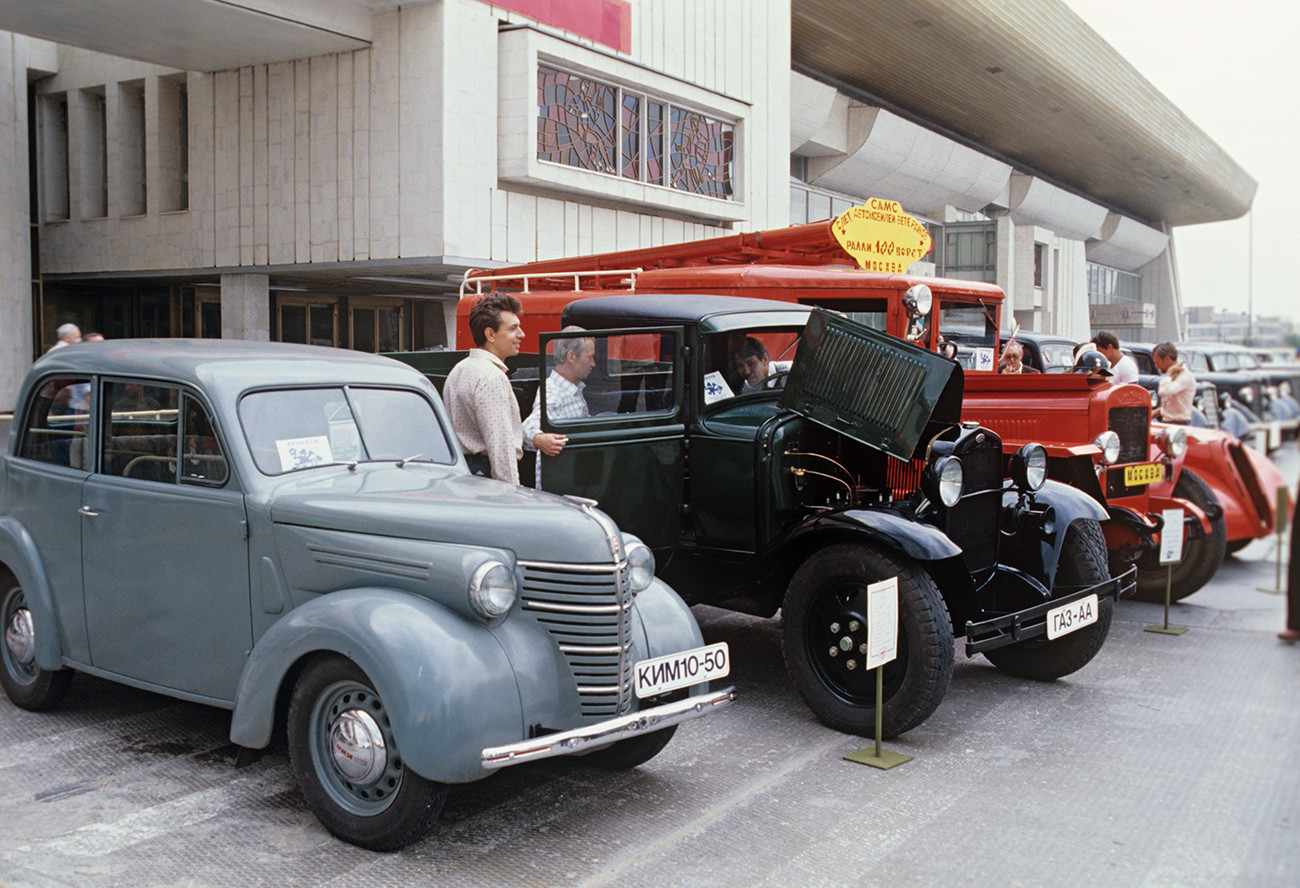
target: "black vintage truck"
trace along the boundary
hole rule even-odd
[[[1091,497],[1047,478],[1046,452],[1034,443],[1007,457],[995,432],[960,419],[964,375],[957,363],[824,310],[740,297],[644,294],[577,299],[564,310],[564,322],[585,331],[541,336],[543,355],[566,336],[594,339],[596,364],[582,388],[589,416],[562,420],[548,417],[548,366],[522,358],[517,387],[525,416],[539,387],[545,430],[567,434],[567,447],[541,464],[544,489],[591,498],[655,550],[659,572],[687,600],[769,617],[782,612],[784,657],[793,682],[815,714],[830,727],[863,735],[875,729],[875,679],[864,662],[869,630],[867,585],[897,576],[899,591],[898,658],[884,669],[884,732],[889,737],[919,725],[939,704],[952,677],[954,636],[965,636],[967,655],[981,653],[1006,673],[1044,681],[1078,671],[1096,655],[1108,634],[1114,600],[1132,590],[1133,571],[1112,579],[1099,523],[1106,513]],[[440,383],[459,353],[399,354]],[[742,379],[736,359],[742,351],[764,355],[763,378]]]

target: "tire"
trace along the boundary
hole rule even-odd
[[[846,733],[875,736],[876,679],[874,670],[864,669],[860,647],[867,639],[867,584],[898,576],[899,622],[897,658],[883,667],[884,702],[882,717],[882,736],[893,737],[919,725],[938,707],[952,679],[954,645],[951,621],[942,598],[932,579],[922,568],[904,556],[857,544],[835,544],[815,553],[800,566],[790,581],[783,603],[783,653],[788,672],[801,697],[823,724]],[[847,639],[848,651],[839,643]]]
[[[650,760],[665,748],[675,734],[677,726],[673,725],[661,730],[617,742],[606,748],[592,752],[582,757],[583,762],[603,770],[616,771],[634,768]]]
[[[37,631],[45,631],[46,627],[36,627],[22,589],[10,576],[0,576],[0,614],[3,618],[4,642],[0,647],[0,657],[4,658],[0,672],[0,683],[9,699],[20,708],[33,711],[47,710],[57,705],[67,693],[73,676],[72,670],[63,669],[52,671],[42,669],[35,664],[35,641]]]
[[[1096,656],[1108,635],[1113,615],[1113,600],[1100,601],[1096,623],[1049,641],[1045,636],[984,652],[984,656],[1000,671],[1017,677],[1040,681],[1051,681],[1079,670]],[[1055,575],[1055,587],[1075,588],[1092,586],[1110,579],[1105,541],[1099,525],[1095,520],[1081,520],[1074,523],[1068,528]]]
[[[290,701],[288,717],[288,743],[292,769],[310,808],[327,830],[344,841],[375,851],[394,851],[423,837],[431,828],[445,801],[447,787],[407,770],[395,742],[383,703],[365,673],[352,662],[336,655],[315,660],[301,674]],[[351,742],[353,755],[348,758],[354,769],[371,766],[369,773],[348,775],[340,768],[335,755],[336,741]],[[383,741],[383,755],[370,756],[374,744],[366,742],[376,736]],[[347,730],[350,737],[336,733]]]
[[[1213,491],[1206,482],[1193,472],[1184,467],[1174,487],[1172,495],[1189,501],[1208,514],[1216,516],[1210,520],[1211,530],[1209,534],[1195,537],[1185,536],[1181,561],[1174,565],[1169,583],[1171,602],[1186,598],[1208,583],[1224,560],[1227,552],[1226,522],[1221,508]],[[1167,567],[1159,564],[1158,552],[1144,552],[1138,560],[1137,588],[1133,598],[1140,601],[1162,603],[1165,599]]]

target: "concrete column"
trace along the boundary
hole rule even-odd
[[[270,341],[270,311],[269,276],[261,274],[224,274],[220,277],[222,338],[262,341]]]
[[[30,200],[27,170],[28,166],[27,55],[26,38],[0,30],[0,165],[8,172],[0,178],[0,413],[14,409],[20,384],[33,360],[33,317],[30,251]]]

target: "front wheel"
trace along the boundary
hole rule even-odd
[[[289,703],[288,742],[292,769],[313,813],[332,834],[352,844],[378,851],[396,850],[422,837],[432,827],[445,801],[446,787],[407,770],[393,735],[386,708],[365,673],[351,661],[333,655],[314,661],[301,675]]]
[[[1212,488],[1201,478],[1189,469],[1183,468],[1173,489],[1173,496],[1190,501],[1208,515],[1212,515],[1210,533],[1194,536],[1185,533],[1181,560],[1171,568],[1159,564],[1158,552],[1144,552],[1138,561],[1137,588],[1133,597],[1139,601],[1163,603],[1168,582],[1171,601],[1178,601],[1192,594],[1208,583],[1227,555],[1227,535],[1225,518]]]
[[[920,724],[936,709],[950,684],[953,667],[953,638],[951,621],[942,598],[931,577],[919,566],[902,556],[858,544],[835,544],[813,554],[794,573],[783,602],[783,652],[788,672],[802,699],[825,725],[847,733],[871,736],[875,732],[876,673],[864,667],[869,619],[867,585],[897,576],[899,619],[897,657],[883,667],[882,735],[892,738]]]
[[[1108,634],[1113,614],[1113,600],[1100,601],[1097,622],[1052,640],[1040,637],[984,652],[984,656],[1001,671],[1018,677],[1042,681],[1049,681],[1074,672],[1086,665],[1099,651]],[[1106,545],[1099,524],[1094,520],[1076,521],[1068,528],[1055,575],[1055,588],[1086,588],[1109,580]]]
[[[40,668],[35,661],[37,627],[22,588],[10,577],[0,577],[2,593],[0,597],[0,612],[3,618],[4,642],[0,655],[3,660],[0,670],[0,684],[11,701],[21,708],[33,711],[52,709],[64,697],[71,683],[72,671],[65,669],[51,671]]]

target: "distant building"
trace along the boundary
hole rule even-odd
[[[1180,338],[1183,330],[1172,234],[1177,226],[1239,218],[1254,199],[1255,182],[1060,0],[953,3],[948,0],[566,0],[330,0],[179,0],[151,5],[147,21],[121,14],[140,4],[5,0],[0,9],[0,162],[10,173],[0,185],[0,408],[12,406],[21,376],[64,321],[109,335],[248,338],[318,343],[375,351],[452,345],[457,286],[467,269],[596,251],[635,248],[825,218],[869,197],[893,198],[930,227],[936,247],[914,270],[996,283],[1008,293],[1007,323],[1083,338],[1098,326],[1117,329],[1124,338]]]
[[[1240,344],[1247,343],[1260,346],[1275,346],[1288,345],[1292,335],[1296,332],[1293,321],[1289,317],[1256,315],[1252,324],[1246,313],[1215,309],[1209,306],[1189,307],[1186,312],[1186,340],[1210,341]]]

